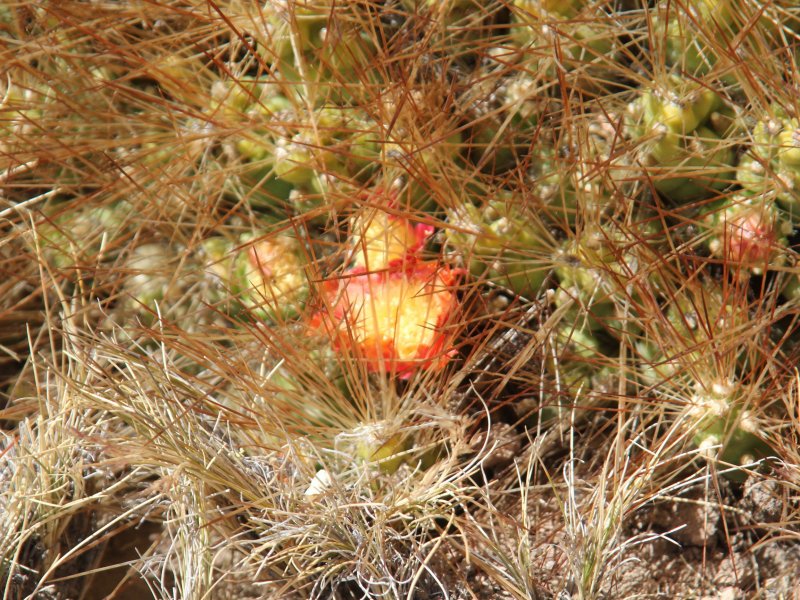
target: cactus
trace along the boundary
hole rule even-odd
[[[673,13],[666,19],[665,28],[665,57],[668,64],[679,68],[683,72],[689,75],[698,76],[707,74],[713,67],[718,60],[716,54],[698,36],[690,21],[687,18],[686,22]],[[657,28],[659,32],[664,25],[662,20]]]
[[[132,204],[122,201],[106,206],[88,207],[81,210],[74,210],[70,204],[57,204],[52,211],[52,217],[48,217],[37,229],[37,242],[41,249],[46,260],[58,269],[65,271],[92,271],[102,262],[110,262],[117,254],[122,243],[131,234],[130,219],[133,213]]]
[[[703,455],[733,465],[741,465],[764,455],[768,448],[761,438],[757,435],[758,427],[749,411],[744,406],[744,399],[738,396],[739,384],[730,380],[712,384],[707,389],[698,385],[691,400],[689,412],[692,420],[690,426],[694,432],[693,442]],[[732,472],[731,478],[742,480],[745,476],[739,472]]]
[[[282,78],[303,84],[318,103],[351,101],[360,95],[360,77],[367,72],[375,51],[373,41],[362,25],[364,2],[340,4],[326,0],[299,3],[282,0],[266,5],[267,35],[269,43],[261,53],[265,62],[277,68]]]
[[[764,198],[752,198],[735,196],[723,202],[721,206],[712,210],[705,219],[712,234],[707,239],[707,245],[713,255],[722,259],[727,267],[736,275],[746,277],[749,273],[762,274],[767,270],[776,268],[784,263],[787,255],[787,235],[792,232],[792,223],[776,205],[774,201]]]
[[[618,247],[615,242],[625,240],[625,235],[619,231],[599,229],[593,231],[585,231],[581,238],[565,241],[554,260],[556,265],[554,270],[559,286],[554,299],[558,305],[570,305],[572,317],[580,323],[579,327],[587,327],[592,330],[618,330],[623,326],[617,315],[617,302],[625,302],[624,290],[626,281],[637,274],[642,265],[635,246],[628,248]]]
[[[309,285],[304,271],[305,257],[303,247],[297,239],[288,235],[264,236],[260,237],[250,234],[241,236],[236,244],[221,237],[210,238],[203,244],[203,251],[207,258],[209,271],[214,274],[250,317],[280,322],[298,316],[303,310],[309,291]]]
[[[333,175],[343,177],[366,178],[379,155],[375,139],[369,129],[369,125],[351,113],[356,112],[331,108],[318,110],[315,114],[314,126],[299,128],[287,125],[285,134],[276,137],[274,153],[274,171],[277,177],[292,184],[302,190],[310,190],[320,175]],[[292,122],[302,122],[297,115],[292,115]]]
[[[497,89],[479,91],[480,97],[475,100],[470,117],[471,125],[468,136],[464,141],[465,150],[473,163],[480,166],[489,173],[500,174],[517,165],[531,152],[532,139],[536,132],[541,113],[547,100],[541,96],[541,83],[525,70],[513,74],[502,82]]]
[[[779,204],[790,213],[792,222],[800,222],[800,132],[800,121],[795,117],[791,119],[781,107],[772,107],[776,118],[760,121],[755,127],[753,133],[753,142],[748,152],[743,158],[737,172],[737,179],[741,185],[745,194],[757,196],[766,194],[774,196]]]
[[[125,283],[126,290],[130,293],[130,298],[135,311],[142,315],[145,321],[152,322],[151,318],[146,315],[151,312],[155,312],[157,304],[175,297],[177,285],[173,278],[174,271],[169,262],[170,251],[160,243],[151,243],[137,246],[131,253],[126,263],[126,268],[130,274]]]
[[[448,246],[459,263],[467,267],[472,275],[483,278],[516,294],[531,298],[538,296],[543,290],[543,285],[550,272],[553,241],[546,227],[532,215],[524,214],[517,207],[510,196],[507,200],[493,200],[482,210],[470,204],[464,204],[448,213],[448,227],[446,231]]]
[[[530,72],[544,72],[551,78],[556,76],[559,71],[567,71],[579,87],[587,91],[598,91],[604,88],[604,80],[613,79],[617,68],[618,32],[616,28],[602,27],[599,22],[586,18],[596,8],[581,0],[560,2],[533,0],[516,0],[512,9],[511,38],[524,53],[525,69]]]
[[[720,559],[738,561],[753,534],[766,542],[798,535],[790,501],[769,524],[748,514],[746,489],[713,481],[723,462],[736,468],[751,457],[777,457],[746,468],[752,481],[767,476],[784,500],[796,490],[800,276],[798,270],[800,127],[796,97],[800,10],[792,0],[657,0],[290,0],[207,2],[13,2],[0,6],[6,77],[0,83],[0,260],[5,272],[0,356],[0,569],[8,597],[81,597],[61,585],[115,571],[92,551],[134,522],[153,520],[154,539],[135,545],[150,551],[130,564],[155,594],[194,597],[428,597],[436,595],[595,598],[636,593],[700,597],[681,572],[656,591],[616,578],[625,550],[647,552],[625,540],[633,517],[636,531],[671,531],[647,506],[689,499],[708,513],[723,505],[729,552],[699,552],[716,571]],[[741,577],[742,593],[773,588],[757,568]],[[91,522],[90,533],[72,526],[73,516]],[[553,560],[546,554],[553,545],[566,550]]]
[[[406,461],[413,446],[413,437],[398,431],[387,422],[382,421],[360,425],[352,430],[339,433],[336,437],[335,444],[337,451],[348,457],[353,457],[362,462],[372,466],[377,466],[382,472],[390,474],[396,472],[402,463]]]
[[[551,342],[554,347],[553,355],[558,357],[556,361],[550,355],[547,360],[547,367],[557,377],[562,390],[574,394],[585,394],[597,388],[598,381],[608,375],[609,356],[607,352],[609,349],[597,331],[593,331],[589,328],[573,324],[568,317],[558,325]],[[548,419],[549,415],[545,413],[544,417]]]
[[[711,114],[722,107],[720,97],[712,90],[699,87],[677,77],[671,77],[665,87],[648,90],[629,106],[627,129],[634,139],[641,140],[643,160],[647,166],[655,189],[674,202],[683,204],[709,197],[728,185],[733,176],[734,155],[731,145],[721,138],[709,127]]]

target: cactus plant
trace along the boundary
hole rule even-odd
[[[297,239],[288,235],[279,235],[255,237],[249,234],[241,236],[235,243],[220,237],[209,238],[204,245],[203,252],[207,257],[209,270],[221,281],[223,289],[232,295],[248,316],[275,321],[281,321],[300,315],[309,292],[309,284],[304,270],[305,258],[303,247]]]
[[[8,281],[0,282],[0,574],[6,597],[43,598],[145,594],[174,598],[581,597],[700,597],[724,580],[727,594],[790,596],[798,539],[798,358],[800,351],[798,240],[800,10],[795,2],[586,0],[298,0],[186,2],[11,2],[0,5],[4,76],[0,87],[0,268]],[[706,548],[676,556],[652,548],[669,539]],[[781,585],[759,560],[784,571]],[[702,509],[702,529],[685,515]],[[675,576],[651,578],[653,567]]]
[[[792,223],[775,204],[775,202],[765,198],[742,198],[734,197],[712,212],[707,218],[712,234],[708,239],[708,246],[712,254],[723,259],[730,270],[739,276],[745,276],[750,272],[757,274],[780,267],[787,257],[787,235],[792,232]]]
[[[516,294],[532,298],[543,292],[543,285],[550,272],[553,241],[545,225],[533,215],[522,212],[514,205],[512,198],[490,202],[482,210],[470,204],[465,204],[451,211],[448,217],[449,226],[446,232],[448,243],[457,259],[462,264],[475,276],[481,277]]]

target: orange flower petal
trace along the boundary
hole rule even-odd
[[[448,322],[457,306],[455,294],[447,288],[455,281],[457,274],[449,268],[433,262],[419,262],[408,258],[401,269],[396,268],[378,272],[368,272],[362,268],[351,269],[333,286],[325,285],[331,310],[316,321],[340,332],[339,342],[353,345],[367,362],[367,367],[374,371],[388,370],[407,378],[418,368],[442,368],[453,354],[448,334],[441,329]]]

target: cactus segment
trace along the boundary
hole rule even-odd
[[[565,242],[555,259],[555,273],[559,286],[555,299],[557,305],[572,304],[570,311],[576,322],[594,331],[620,329],[623,324],[619,319],[615,302],[618,292],[625,282],[635,275],[640,269],[639,259],[635,254],[616,247],[614,240],[618,237],[617,233],[600,230],[593,232],[586,232],[581,238]]]
[[[412,437],[399,432],[384,420],[361,425],[349,431],[342,432],[336,436],[335,447],[342,455],[354,457],[359,461],[378,468],[384,473],[390,474],[395,473],[408,457],[408,451],[413,448],[414,441]]]
[[[468,203],[449,211],[446,234],[449,248],[456,259],[468,269],[473,276],[481,277],[518,295],[531,298],[540,294],[552,264],[550,235],[545,226],[533,216],[521,212],[511,200],[507,202],[497,200],[480,209]]]
[[[524,70],[510,76],[498,89],[485,92],[486,96],[475,103],[474,112],[470,119],[471,125],[465,145],[469,158],[488,172],[498,174],[504,172],[520,163],[529,153],[546,99],[542,97],[541,83]]]
[[[694,432],[693,442],[703,455],[728,464],[739,465],[765,455],[769,448],[757,434],[758,427],[753,421],[753,417],[745,407],[742,398],[737,397],[735,382],[714,383],[706,389],[698,384],[690,405],[691,426]],[[735,472],[731,474],[733,478],[740,478],[744,476]]]
[[[302,83],[321,103],[332,101],[347,101],[358,95],[358,89],[361,75],[369,71],[369,66],[374,57],[375,48],[361,21],[363,17],[359,12],[361,2],[339,3],[327,1],[297,3],[280,0],[273,3],[268,3],[264,11],[267,23],[267,29],[261,54],[264,62],[277,68],[283,78],[289,81]]]
[[[165,287],[169,284],[168,270],[162,259],[165,255],[164,248],[159,244],[145,244],[135,248],[127,263],[127,267],[133,273],[127,282],[127,287],[132,291],[135,302],[150,308],[154,307],[155,302],[163,299]]]
[[[618,30],[599,26],[598,21],[592,21],[585,11],[598,9],[581,0],[558,2],[531,0],[516,0],[512,8],[511,37],[517,47],[525,53],[526,70],[533,73],[544,73],[550,78],[555,77],[558,72],[565,72],[584,89],[602,89],[605,80],[613,79],[617,52],[619,47]]]
[[[315,113],[316,122],[313,127],[295,128],[287,126],[285,135],[275,136],[274,171],[277,177],[303,190],[311,190],[321,176],[366,179],[377,164],[380,154],[377,142],[370,130],[370,125],[350,110],[322,109]]]
[[[54,208],[58,211],[53,218],[49,219],[37,228],[37,242],[42,249],[45,259],[58,269],[67,271],[84,268],[94,269],[105,253],[110,257],[114,257],[123,237],[129,233],[128,221],[132,213],[132,206],[126,202],[118,202],[110,205],[69,212],[64,210],[68,205],[58,205]]]
[[[732,271],[742,277],[746,277],[750,273],[759,274],[782,265],[787,255],[787,236],[792,230],[792,224],[772,200],[767,199],[732,197],[712,212],[706,219],[712,234],[708,239],[708,247],[712,254],[722,259]]]
[[[684,204],[711,196],[729,185],[734,175],[733,167],[734,157],[732,148],[726,144],[709,128],[700,127],[691,135],[676,143],[675,151],[670,158],[656,159],[665,174],[653,168],[655,189],[674,202]]]
[[[777,106],[771,108],[776,117],[758,123],[753,130],[751,147],[742,159],[737,170],[737,180],[741,184],[744,194],[756,197],[765,195],[774,197],[780,206],[788,212],[793,223],[800,223],[800,118],[790,118],[782,108]]]
[[[685,22],[672,14],[667,21],[665,40],[665,56],[667,64],[679,67],[682,72],[694,76],[706,75],[711,70],[718,60],[716,54],[699,39],[690,22]]]
[[[721,138],[708,124],[712,124],[711,116],[724,109],[719,96],[712,90],[698,87],[672,76],[666,88],[646,91],[628,107],[627,131],[642,143],[642,159],[657,191],[674,202],[684,204],[709,197],[728,186],[734,175],[733,165],[735,158],[732,145]]]
[[[542,19],[548,17],[569,18],[575,16],[585,2],[582,0],[513,0],[514,17],[520,20],[528,18]]]
[[[303,310],[309,291],[309,285],[304,270],[305,262],[303,248],[296,238],[286,235],[259,238],[252,235],[244,235],[238,240],[238,244],[220,237],[211,238],[204,243],[203,249],[208,261],[207,270],[219,279],[223,287],[236,299],[239,309],[244,309],[250,317],[281,322],[298,316]]]

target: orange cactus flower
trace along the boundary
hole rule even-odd
[[[458,304],[456,296],[450,288],[458,276],[458,272],[435,262],[422,262],[408,256],[403,262],[385,270],[368,272],[362,267],[355,267],[344,274],[342,278],[325,282],[324,289],[328,308],[315,317],[316,324],[325,326],[329,332],[334,332],[336,346],[349,345],[366,361],[368,370],[391,372],[405,379],[420,368],[442,368],[455,353],[450,343],[451,339],[444,327],[451,319]]]
[[[351,267],[367,269],[374,272],[385,269],[399,269],[401,263],[409,257],[416,257],[419,252],[434,229],[431,225],[413,222],[401,214],[392,213],[398,206],[396,190],[379,187],[364,194],[365,207],[352,219],[350,229]]]
[[[399,268],[398,264],[410,256],[416,255],[433,231],[433,226],[420,223],[414,224],[406,218],[390,214],[381,210],[371,210],[355,219],[352,226],[353,248],[353,267],[376,271],[388,268]]]

